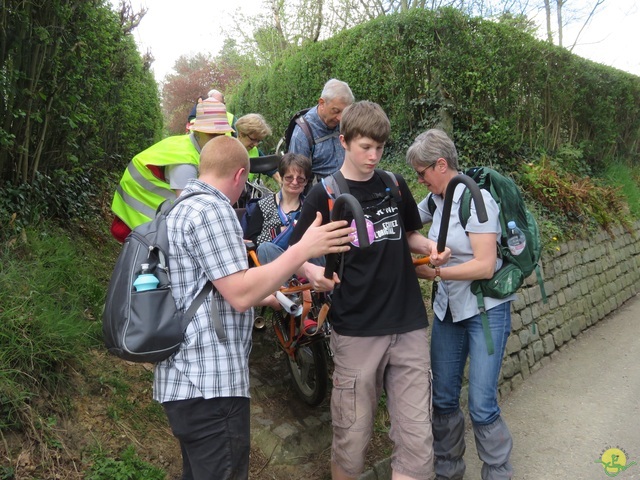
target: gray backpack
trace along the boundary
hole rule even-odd
[[[135,228],[127,237],[116,263],[110,280],[102,319],[104,342],[109,352],[118,357],[132,362],[153,363],[161,361],[169,357],[179,349],[184,337],[184,332],[197,310],[214,287],[209,281],[198,294],[186,312],[178,310],[171,292],[171,285],[168,258],[169,245],[166,221],[167,215],[175,205],[187,198],[201,193],[195,192],[180,197],[173,202],[167,200],[161,204],[154,219]],[[148,265],[148,273],[153,274],[159,281],[157,288],[137,292],[133,285],[142,270],[142,265]],[[226,338],[214,301],[212,301],[212,315],[217,337],[222,341]]]

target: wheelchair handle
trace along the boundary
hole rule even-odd
[[[453,197],[456,186],[460,183],[464,183],[469,189],[476,208],[478,219],[480,223],[484,223],[488,221],[486,209],[480,188],[474,180],[468,176],[463,174],[459,174],[452,178],[447,187],[445,194],[441,225],[437,243],[437,251],[440,253],[444,251],[446,244],[446,239],[448,232],[450,215],[453,201]]]
[[[360,248],[368,248],[370,245],[364,213],[360,204],[351,194],[343,193],[336,198],[331,214],[331,221],[336,221],[344,219],[347,207],[350,210],[354,218],[356,228],[356,232],[358,239]],[[326,258],[326,264],[324,274],[325,278],[331,279],[336,268],[341,254],[329,254]]]

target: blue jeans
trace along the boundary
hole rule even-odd
[[[271,242],[264,242],[257,246],[257,252],[258,260],[262,266],[274,260],[280,256],[284,251],[281,247]],[[321,266],[325,266],[325,257],[315,258],[309,259],[309,262]]]
[[[277,258],[283,253],[283,249],[277,245],[271,242],[264,242],[257,246],[257,252],[258,260],[261,265],[265,265],[271,262]]]
[[[431,360],[433,375],[433,399],[434,413],[438,415],[450,415],[458,410],[464,371],[466,360],[470,358],[469,379],[469,413],[474,425],[488,425],[494,422],[500,415],[497,397],[499,375],[506,344],[511,328],[510,302],[506,302],[487,311],[488,318],[495,351],[494,355],[488,355],[480,314],[454,324],[449,309],[442,321],[436,317],[433,323],[431,342]]]

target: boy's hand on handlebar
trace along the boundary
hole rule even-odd
[[[322,292],[331,291],[340,280],[336,272],[333,273],[333,278],[329,279],[325,278],[324,273],[324,267],[323,267],[307,262],[304,266],[304,272],[307,279],[312,286],[312,289],[318,292]]]
[[[314,258],[333,253],[341,253],[350,250],[351,234],[357,230],[348,226],[347,220],[333,221],[322,226],[322,214],[317,211],[316,218],[309,228],[298,242],[307,254],[307,258]]]

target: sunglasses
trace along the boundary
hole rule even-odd
[[[294,179],[298,184],[304,184],[308,181],[305,177],[299,176],[287,175],[283,177],[285,182],[289,183],[293,183]]]

